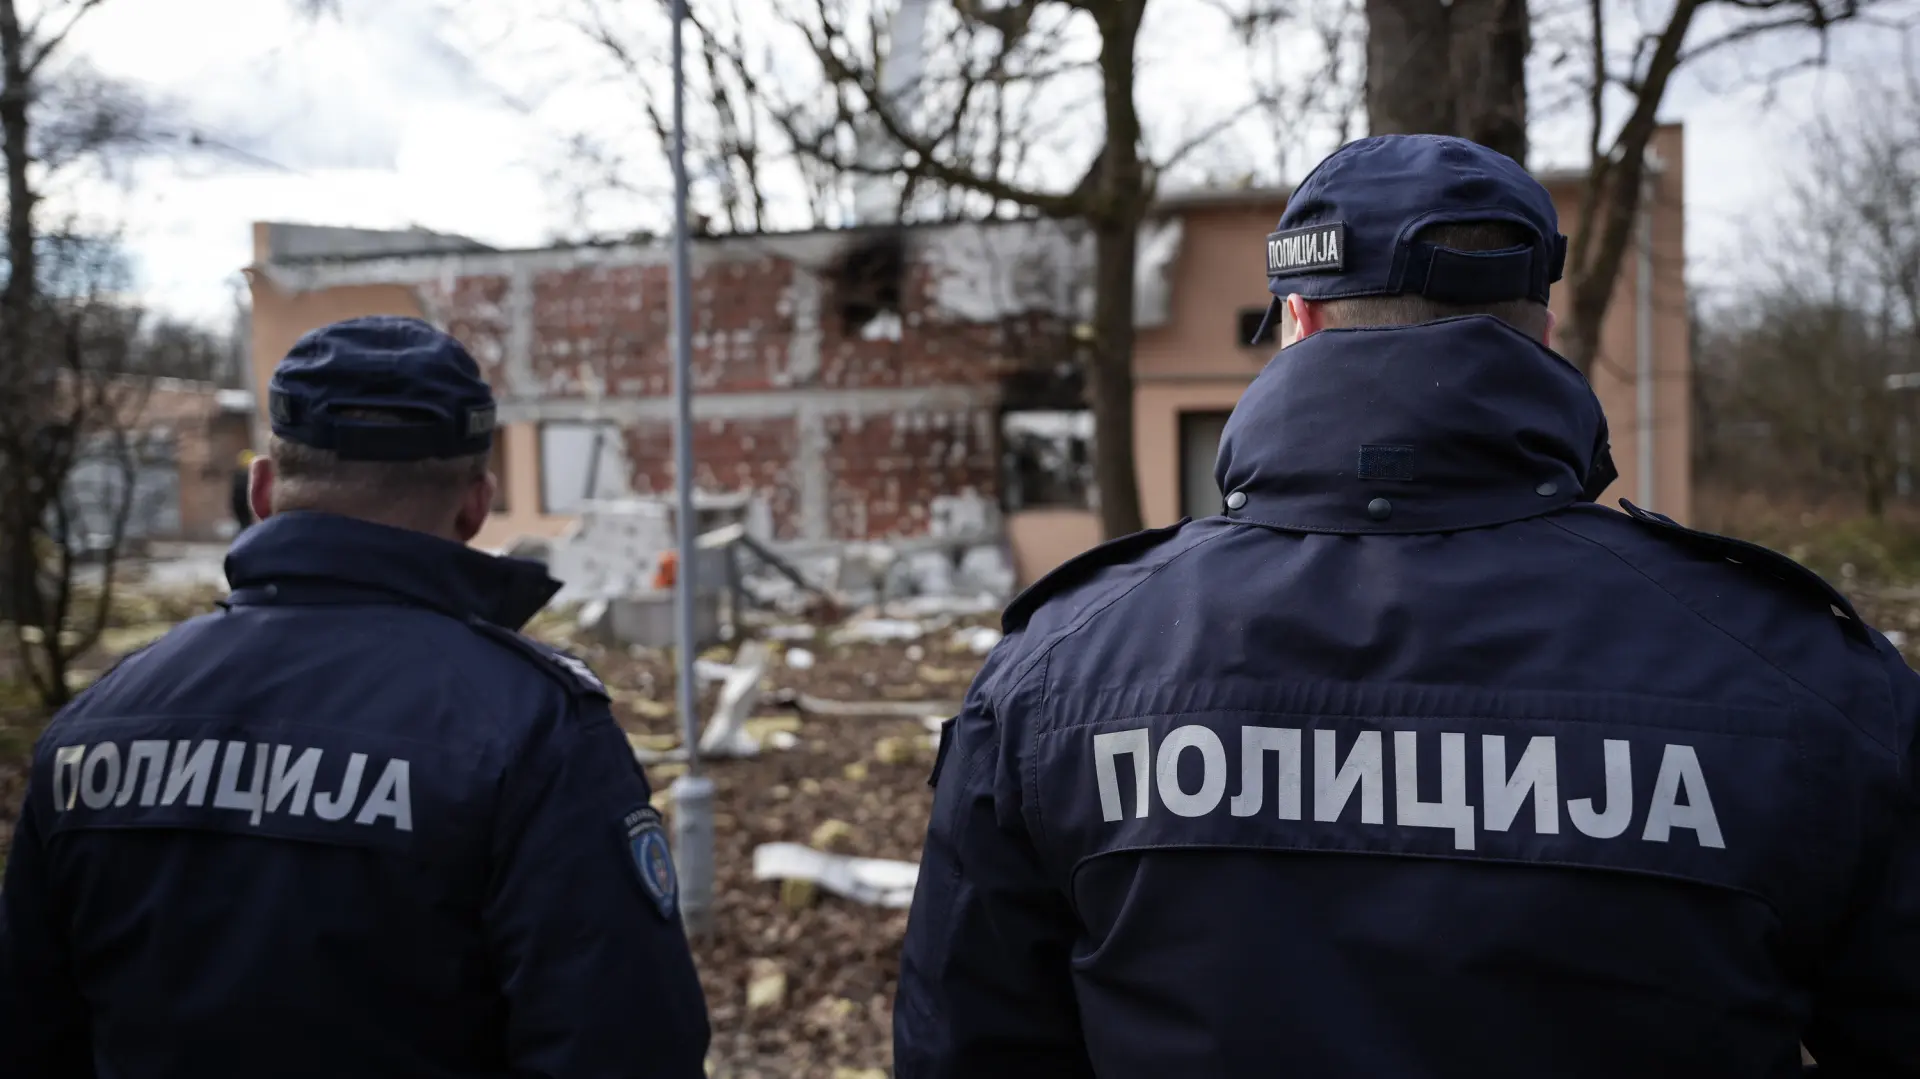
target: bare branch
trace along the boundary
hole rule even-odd
[[[34,43],[29,48],[22,65],[23,74],[30,79],[36,76],[50,56],[54,54],[79,23],[88,13],[101,5],[105,0],[77,0],[64,24],[46,35],[40,32],[40,21],[52,17],[52,11],[45,13],[28,29],[27,36]]]
[[[1155,168],[1162,172],[1169,171],[1193,153],[1226,133],[1248,116],[1271,106],[1272,102],[1264,97],[1256,97],[1244,102],[1233,110],[1196,132],[1155,163]]]

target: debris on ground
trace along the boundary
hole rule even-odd
[[[830,853],[795,843],[769,843],[755,849],[753,873],[756,881],[808,881],[831,893],[863,904],[894,909],[905,909],[910,905],[918,870],[918,862],[860,857]]]
[[[738,643],[705,650],[696,660],[702,744],[756,746],[754,753],[720,760],[703,753],[703,771],[715,782],[715,933],[693,944],[713,1017],[713,1079],[813,1079],[886,1074],[891,1065],[891,1008],[899,951],[931,803],[929,778],[939,723],[954,714],[982,659],[972,642],[997,638],[997,614],[903,616],[871,607],[838,627],[785,620],[745,625]],[[671,815],[665,789],[685,768],[672,652],[620,646],[592,639],[564,609],[539,615],[529,631],[582,657],[607,684],[616,712],[656,791],[656,805]],[[848,627],[871,622],[906,623],[848,633]]]

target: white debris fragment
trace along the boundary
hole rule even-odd
[[[897,341],[901,339],[903,324],[898,312],[882,311],[863,326],[860,335],[864,340],[873,341],[880,340]]]
[[[1907,641],[1907,636],[1905,632],[1898,630],[1889,630],[1884,632],[1884,635],[1892,646],[1897,649],[1905,649]]]
[[[873,618],[849,623],[834,634],[835,642],[864,642],[905,641],[919,639],[926,631],[920,622],[903,619]]]
[[[761,694],[761,684],[771,657],[766,645],[758,640],[748,640],[737,651],[734,663],[727,672],[714,713],[707,723],[698,747],[703,756],[722,757],[749,757],[757,755],[760,747],[758,739],[745,729],[745,722],[752,714]]]
[[[754,879],[762,881],[798,879],[811,881],[828,892],[866,905],[905,910],[910,905],[919,867],[916,863],[826,853],[796,843],[770,843],[758,846],[754,852]]]
[[[988,655],[1004,636],[1000,630],[986,626],[975,626],[958,629],[953,636],[955,645],[980,656]]]
[[[815,667],[816,657],[812,652],[802,648],[795,647],[787,649],[784,656],[786,665],[790,668],[796,670],[807,670]]]
[[[918,663],[924,660],[926,655],[924,647],[918,644],[915,644],[908,647],[905,652],[906,658],[912,662]]]
[[[765,746],[777,750],[790,750],[797,747],[801,743],[798,735],[792,731],[782,730],[773,730],[768,733],[765,740]]]
[[[599,636],[611,629],[608,624],[610,605],[606,599],[593,599],[583,604],[578,611],[577,620],[578,628],[589,636]]]
[[[818,633],[814,626],[803,623],[782,623],[765,627],[764,634],[768,639],[780,641],[812,640]]]
[[[963,616],[996,612],[1005,605],[991,596],[982,594],[974,596],[962,595],[922,595],[889,602],[885,607],[885,613],[890,617],[913,618],[926,618],[936,616]]]

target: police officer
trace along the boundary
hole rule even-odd
[[[609,713],[608,693],[585,665],[516,631],[559,587],[538,565],[467,548],[487,517],[496,482],[487,471],[496,404],[473,359],[456,340],[415,319],[353,319],[309,333],[283,359],[270,382],[271,451],[252,466],[252,503],[262,522],[239,538],[226,560],[231,597],[120,664],[55,718],[40,741],[6,876],[0,976],[0,1038],[8,1079],[410,1076],[701,1077],[709,1033],[703,998],[676,908],[674,873],[648,784]]]
[[[1365,138],[1332,154],[1299,186],[1265,252],[1284,348],[1250,385],[1227,424],[1216,468],[1225,514],[1119,539],[1069,562],[1011,603],[1000,644],[942,735],[936,797],[904,950],[895,1021],[897,1079],[1045,1077],[1744,1077],[1798,1075],[1802,1039],[1828,1076],[1920,1076],[1920,804],[1915,787],[1920,680],[1833,588],[1785,557],[1629,506],[1621,513],[1593,503],[1613,477],[1602,409],[1582,375],[1550,349],[1549,284],[1560,277],[1565,247],[1548,193],[1510,159],[1458,139],[1418,135]]]

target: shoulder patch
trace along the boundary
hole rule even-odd
[[[1152,549],[1173,538],[1192,518],[1182,518],[1179,522],[1162,528],[1145,530],[1110,540],[1089,549],[1059,565],[1014,597],[1002,614],[1002,631],[1011,633],[1025,626],[1034,612],[1046,599],[1084,580],[1099,568],[1121,562]]]
[[[481,619],[469,619],[469,627],[512,648],[535,662],[540,668],[558,681],[573,695],[611,699],[605,686],[584,661],[564,651],[547,645],[518,632]]]
[[[1842,623],[1846,632],[1864,643],[1873,644],[1873,634],[1847,597],[1817,573],[1785,555],[1754,543],[1685,527],[1665,515],[1644,509],[1623,498],[1620,503],[1627,515],[1640,524],[1653,528],[1685,545],[1770,577],[1812,601],[1825,604]]]
[[[625,814],[621,822],[621,831],[628,856],[632,862],[642,888],[662,918],[672,921],[677,903],[677,873],[658,811],[648,805]]]

